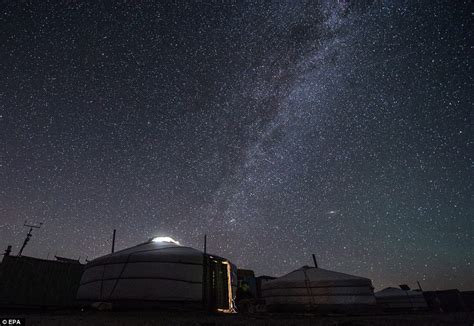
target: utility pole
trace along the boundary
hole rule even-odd
[[[313,261],[314,263],[314,267],[317,268],[318,268],[318,266],[315,254],[312,254]]]
[[[205,309],[209,309],[209,300],[210,292],[208,288],[209,281],[208,270],[208,266],[209,260],[207,256],[207,234],[205,234],[204,237],[204,241],[203,264],[202,293],[202,300],[203,308]]]
[[[422,291],[423,293],[423,290],[419,281],[417,281],[418,287],[421,293]]]
[[[115,243],[116,233],[116,229],[113,230],[112,245],[112,253],[114,253],[115,249]]]
[[[39,225],[29,224],[27,224],[27,221],[25,221],[23,226],[25,227],[29,227],[30,228],[28,233],[27,234],[22,246],[18,254],[18,256],[21,256],[24,249],[32,236],[32,232],[34,228],[38,229],[41,228],[41,227],[43,223],[39,223]]]

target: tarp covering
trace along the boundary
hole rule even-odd
[[[374,305],[375,301],[372,284],[370,279],[346,274],[323,269],[305,266],[279,278],[262,284],[262,295],[265,300],[267,307],[274,306],[285,306],[291,310],[295,309],[302,310],[312,309],[322,305],[338,306],[351,305]]]
[[[375,293],[377,304],[381,305],[387,309],[414,310],[423,309],[427,309],[428,306],[422,292],[420,292],[409,290],[403,290],[399,288],[389,287]]]

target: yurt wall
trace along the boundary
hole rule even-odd
[[[233,298],[235,294],[236,282],[235,272],[236,267],[224,258],[205,254],[198,250],[167,241],[150,241],[140,245],[95,259],[86,266],[77,295],[78,300],[87,303],[98,301],[111,302],[116,306],[124,307],[147,306],[190,307],[188,308],[231,311],[233,307]]]

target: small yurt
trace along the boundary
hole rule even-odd
[[[389,287],[375,293],[376,300],[378,306],[387,311],[394,310],[404,311],[417,310],[426,310],[428,306],[422,292],[415,291],[409,290],[403,290],[399,288]]]
[[[370,279],[313,267],[305,266],[281,277],[262,284],[262,296],[265,301],[267,311],[274,312],[301,311],[351,311],[366,310],[375,305],[375,300],[372,283]]]
[[[237,280],[236,267],[227,260],[217,256],[206,254],[190,247],[182,246],[176,241],[168,237],[157,237],[136,246],[101,257],[93,260],[86,265],[77,294],[77,299],[83,303],[105,302],[112,303],[113,307],[175,307],[197,309],[207,309],[227,312],[233,310],[233,300],[235,296]]]

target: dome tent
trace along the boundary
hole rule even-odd
[[[236,281],[236,267],[227,260],[223,258],[207,254],[195,249],[181,245],[169,237],[157,237],[139,245],[94,259],[86,265],[77,294],[77,300],[84,302],[111,302],[116,306],[132,307],[137,306],[181,306],[197,308],[206,307],[213,310],[229,311],[233,309],[233,299],[235,295]]]
[[[375,305],[375,301],[372,284],[370,279],[313,267],[303,266],[303,267],[281,277],[262,285],[262,294],[268,311],[340,311],[363,310]]]
[[[389,287],[375,293],[376,300],[378,305],[382,307],[386,310],[421,310],[428,309],[428,306],[422,292],[415,291],[409,290],[403,290],[399,288]]]

